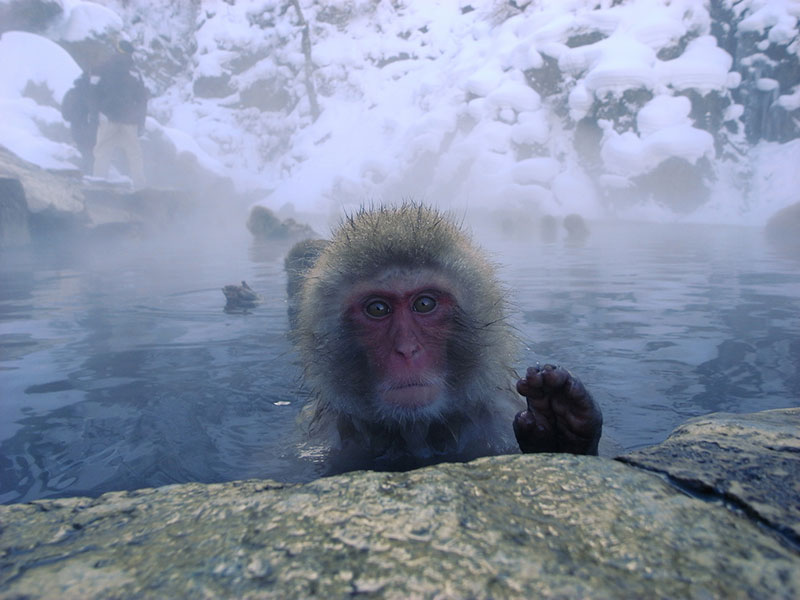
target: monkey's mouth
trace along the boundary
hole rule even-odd
[[[440,391],[439,386],[430,383],[420,382],[413,383],[394,385],[383,391],[381,395],[383,400],[389,405],[400,406],[408,408],[420,408],[428,406],[436,400]]]

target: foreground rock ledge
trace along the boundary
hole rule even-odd
[[[260,480],[216,485],[187,484],[129,493],[109,493],[97,499],[74,498],[0,507],[0,598],[76,598],[237,597],[241,598],[342,597],[353,594],[380,597],[609,597],[800,598],[800,555],[753,522],[719,504],[709,503],[681,494],[658,476],[607,459],[558,455],[488,457],[468,464],[447,464],[406,473],[356,472],[296,486]]]
[[[737,506],[754,518],[779,532],[800,548],[800,408],[770,410],[749,414],[716,413],[692,419],[679,427],[661,444],[633,452],[618,458],[623,462],[668,475],[672,481],[695,492],[717,496]]]

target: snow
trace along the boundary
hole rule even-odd
[[[619,134],[611,128],[607,128],[601,154],[609,173],[630,177],[644,174],[668,158],[678,157],[694,163],[703,156],[710,155],[713,150],[713,137],[706,131],[685,124],[665,127],[641,137],[630,131]]]
[[[148,118],[147,123],[147,129],[152,132],[159,133],[168,140],[176,152],[176,156],[187,155],[194,157],[206,170],[216,173],[223,173],[224,170],[219,162],[208,154],[198,143],[196,139],[183,131],[176,129],[162,126],[152,118]]]
[[[744,113],[744,107],[740,104],[732,104],[726,108],[723,114],[723,121],[735,121],[741,117]]]
[[[584,79],[584,84],[588,90],[593,91],[597,97],[601,97],[610,92],[621,93],[628,89],[645,88],[651,89],[655,86],[656,80],[653,68],[656,57],[652,49],[634,38],[620,33],[596,44],[602,47],[602,52],[596,63]]]
[[[798,160],[800,156],[800,139],[796,139],[784,144],[772,143],[761,143],[751,152],[753,175],[752,182],[753,188],[752,193],[745,197],[737,193],[735,177],[724,173],[709,202],[697,210],[694,219],[700,222],[761,226],[779,209],[798,202],[797,191],[800,187],[800,173],[797,168]]]
[[[540,105],[540,98],[539,94],[522,82],[516,81],[505,81],[493,89],[487,94],[487,99],[491,104],[500,108],[507,107],[519,112],[536,110]]]
[[[692,125],[689,116],[691,105],[689,99],[684,96],[659,95],[655,97],[640,110],[637,116],[638,130],[642,136],[653,134],[663,129],[683,125]]]
[[[757,89],[761,91],[768,92],[774,91],[779,89],[780,85],[778,81],[774,79],[770,78],[759,78],[756,83]]]
[[[603,215],[602,190],[630,189],[634,179],[673,157],[695,164],[702,158],[715,159],[714,137],[694,122],[687,92],[727,94],[741,83],[741,74],[731,71],[733,59],[712,37],[707,4],[693,0],[544,0],[529,4],[523,16],[501,3],[468,2],[475,10],[461,13],[461,3],[445,0],[381,3],[358,1],[301,2],[307,20],[312,21],[312,49],[321,113],[313,122],[305,95],[300,30],[292,21],[293,6],[268,28],[258,20],[280,4],[274,0],[245,0],[233,2],[205,1],[179,35],[192,35],[197,46],[187,70],[151,101],[147,130],[169,141],[179,154],[190,154],[208,170],[233,178],[241,189],[261,189],[267,205],[328,214],[365,201],[393,201],[410,194],[456,207],[516,204],[555,214]],[[66,52],[51,40],[74,41],[105,35],[127,37],[125,10],[137,10],[151,20],[144,38],[168,37],[175,7],[145,0],[93,2],[62,0],[63,14],[43,35],[7,31],[0,39],[0,143],[26,159],[48,168],[66,168],[76,152],[70,145],[48,139],[42,132],[64,124],[57,109],[25,95],[28,82],[48,86],[57,104],[81,71]],[[792,200],[787,190],[800,188],[791,164],[800,162],[800,145],[790,144],[753,147],[753,191],[747,199],[724,175],[734,166],[718,164],[718,185],[709,204],[685,219],[754,222],[753,211],[771,212]],[[600,119],[602,173],[590,178],[582,166],[560,114],[567,111],[574,124],[600,104],[632,92],[646,91],[653,98],[634,111],[626,131]],[[730,9],[744,17],[739,29],[766,35],[770,43],[796,45],[800,4],[795,0],[742,0]],[[301,101],[289,112],[239,106],[244,90],[270,84]],[[529,69],[543,69],[554,61],[564,74],[561,103],[529,81]],[[195,80],[229,74],[231,93],[227,98],[199,98],[192,93]],[[800,107],[800,85],[780,91],[778,81],[762,76],[757,88],[774,94],[778,105],[790,111]],[[627,216],[666,219],[670,211],[644,202]],[[321,7],[347,16],[347,26],[315,19]],[[723,120],[738,124],[745,108],[733,103],[724,108]],[[595,35],[578,45],[567,42],[589,33]],[[235,73],[232,64],[247,63],[247,68]]]
[[[21,96],[29,82],[46,85],[51,91],[58,102],[80,74],[80,69],[68,53],[57,44],[41,36],[23,32],[9,31],[0,35],[0,97],[9,98]]]
[[[796,110],[800,108],[800,85],[794,87],[791,94],[786,94],[781,96],[777,99],[776,103],[788,111]]]
[[[61,3],[64,10],[59,20],[52,28],[51,34],[55,35],[58,39],[69,42],[82,40],[96,36],[109,33],[114,34],[120,32],[123,28],[123,19],[112,10],[93,2],[87,2],[66,0]]]
[[[547,120],[547,113],[543,110],[529,112],[521,112],[517,114],[517,120],[511,131],[511,140],[516,144],[523,145],[546,144],[550,133],[550,129]]]
[[[665,47],[678,41],[684,33],[686,28],[679,17],[674,14],[676,5],[670,6],[658,3],[640,3],[641,9],[636,11],[636,17],[625,27],[633,38],[655,50]]]
[[[747,200],[750,205],[747,214],[754,224],[763,224],[774,212],[774,206],[784,207],[798,202],[797,191],[800,187],[800,174],[797,167],[800,154],[800,138],[784,144],[765,143],[756,148],[753,154],[755,175],[754,180],[755,190]],[[735,222],[739,220],[742,210],[737,214],[732,214],[728,220]],[[723,199],[720,203],[731,212],[731,203]]]
[[[593,94],[589,91],[583,83],[577,83],[570,92],[568,98],[568,102],[570,110],[570,116],[573,120],[577,121],[583,118],[593,106],[594,102]]]
[[[797,33],[797,22],[800,15],[800,8],[796,0],[751,0],[739,9],[750,8],[750,14],[743,19],[739,27],[741,31],[750,31],[760,33],[769,28],[768,38],[772,43],[784,44],[796,37]]]
[[[715,38],[711,36],[704,36],[691,41],[682,55],[676,59],[659,63],[656,68],[656,72],[661,82],[678,90],[695,89],[703,93],[728,87],[729,83],[729,72],[732,62],[732,58],[728,53],[717,46]]]
[[[464,86],[467,91],[478,96],[485,97],[493,90],[499,88],[503,79],[503,75],[501,70],[497,64],[490,64],[482,67],[467,79]]]
[[[68,53],[55,43],[43,37],[29,33],[10,31],[0,35],[0,143],[22,158],[48,169],[69,169],[75,166],[68,161],[78,153],[71,145],[50,140],[41,133],[42,128],[63,122],[59,111],[51,106],[41,105],[24,94],[29,84],[46,87],[55,102],[59,102],[74,81],[80,74],[80,69]]]
[[[538,183],[548,183],[554,179],[558,174],[560,170],[560,163],[555,159],[548,157],[526,159],[518,162],[514,166],[512,173],[514,181],[519,184]]]
[[[580,169],[568,169],[555,176],[552,185],[552,190],[556,201],[556,205],[551,212],[567,214],[578,213],[589,219],[604,217],[600,204],[595,187]]]

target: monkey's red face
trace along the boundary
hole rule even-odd
[[[347,315],[355,330],[356,336],[365,351],[375,384],[379,410],[404,415],[439,411],[444,400],[446,385],[446,350],[456,300],[449,290],[453,288],[445,279],[425,270],[410,272],[392,270],[373,280],[356,286],[348,300]]]

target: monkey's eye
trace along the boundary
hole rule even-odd
[[[427,313],[432,311],[437,305],[437,301],[430,296],[423,295],[415,299],[413,303],[412,307],[415,312],[422,313]]]
[[[366,305],[364,309],[367,315],[375,318],[379,318],[383,317],[387,315],[391,312],[390,306],[385,302],[381,300],[373,300]]]

